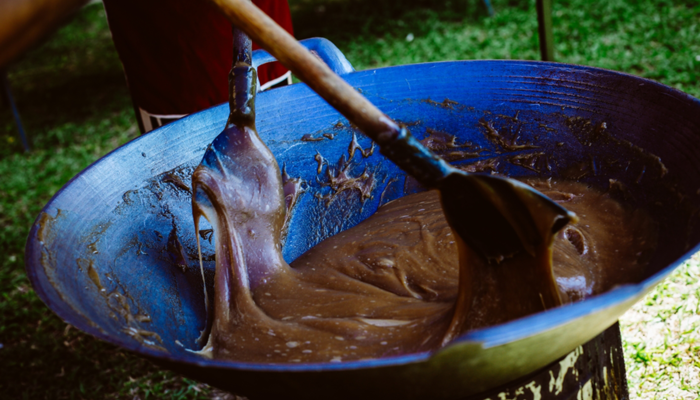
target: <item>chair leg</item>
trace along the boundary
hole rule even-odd
[[[483,0],[488,12],[489,16],[494,16],[495,12],[491,2],[490,0]]]
[[[554,61],[554,48],[552,28],[552,0],[537,0],[536,2],[538,18],[538,26],[539,38],[541,57],[543,61]]]
[[[0,72],[2,83],[4,96],[7,100],[13,114],[15,121],[19,134],[25,152],[29,152],[30,148],[17,108],[10,90],[9,82],[7,76],[7,71],[3,69]]]

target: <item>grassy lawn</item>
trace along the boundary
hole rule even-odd
[[[31,289],[24,271],[23,250],[29,228],[44,204],[69,179],[105,153],[139,135],[117,54],[114,50],[101,4],[93,4],[83,9],[55,35],[9,68],[10,81],[33,147],[31,154],[23,154],[7,105],[0,105],[0,292],[0,393],[9,398],[85,399],[104,398],[224,398],[223,394],[196,382],[158,368],[144,360],[71,329],[44,306]],[[424,0],[291,0],[297,37],[323,36],[335,42],[357,69],[421,62],[467,59],[538,59],[537,25],[534,1],[493,1],[497,15],[488,18],[481,1],[467,0],[437,2]],[[591,2],[583,0],[559,0],[554,5],[556,56],[559,61],[613,69],[651,78],[700,98],[700,2],[638,1]],[[696,257],[622,318],[630,388],[634,398],[700,399],[700,319],[698,301],[700,293],[700,262]]]

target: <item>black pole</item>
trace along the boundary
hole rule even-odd
[[[541,57],[543,61],[554,61],[554,46],[552,28],[552,0],[537,0],[536,2],[538,18],[538,26],[539,38]]]

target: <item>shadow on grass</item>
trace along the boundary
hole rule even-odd
[[[368,36],[379,37],[407,32],[423,34],[434,28],[425,22],[426,16],[438,16],[443,20],[461,21],[466,20],[474,21],[487,15],[486,9],[482,0],[451,0],[440,2],[425,0],[411,0],[407,1],[395,0],[339,0],[331,1],[309,0],[292,0],[290,5],[294,18],[295,35],[300,39],[317,36],[324,37],[336,42],[351,41],[356,38]]]
[[[72,143],[71,138],[52,138],[50,131],[52,127],[68,123],[79,125],[102,115],[108,115],[132,106],[123,75],[105,74],[79,75],[43,90],[39,88],[23,91],[15,91],[14,99],[32,148],[49,149],[53,146]],[[0,148],[0,157],[21,151],[21,146],[13,117],[7,104],[3,101],[0,107],[0,142],[9,144]],[[83,132],[77,131],[74,135],[81,136]]]
[[[81,10],[72,21],[57,31],[47,41],[26,54],[8,68],[8,78],[14,99],[32,147],[47,150],[59,145],[69,145],[75,142],[70,138],[52,138],[50,132],[52,128],[69,123],[80,126],[89,121],[94,121],[131,107],[131,102],[119,59],[113,45],[102,6],[96,3]],[[0,103],[0,158],[22,151],[14,119],[6,101],[2,99]],[[72,136],[79,141],[87,134],[84,130],[74,129]]]

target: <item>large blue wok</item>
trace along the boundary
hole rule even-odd
[[[206,227],[195,233],[190,210],[190,176],[208,145],[222,129],[229,111],[226,104],[197,113],[136,139],[102,158],[70,181],[46,206],[30,232],[26,249],[27,271],[38,294],[53,311],[77,328],[195,378],[254,399],[275,398],[451,399],[471,395],[527,374],[556,360],[612,325],[622,313],[698,249],[700,189],[700,101],[683,93],[649,80],[601,69],[553,63],[514,61],[478,61],[419,64],[356,72],[334,46],[319,39],[306,42],[337,72],[392,118],[406,124],[419,139],[437,131],[456,136],[456,145],[470,142],[481,150],[450,155],[456,165],[480,163],[510,176],[561,176],[585,182],[647,212],[658,222],[659,239],[642,282],[633,282],[587,300],[502,325],[471,332],[437,353],[330,364],[271,365],[207,360],[187,350],[202,347],[196,341],[206,324],[203,287],[198,264],[195,235],[202,234],[205,274],[210,295],[214,268],[213,251]],[[371,142],[353,129],[343,117],[301,83],[257,95],[257,129],[290,179],[300,179],[304,190],[294,208],[284,249],[286,260],[291,261],[318,242],[369,217],[382,203],[422,189],[372,148]],[[535,149],[509,151],[486,139],[489,124],[503,136],[538,145]],[[371,196],[362,196],[359,188],[336,192],[328,182],[342,170],[371,189]],[[266,52],[255,53],[257,65],[270,60]],[[355,137],[363,152],[348,153]]]

